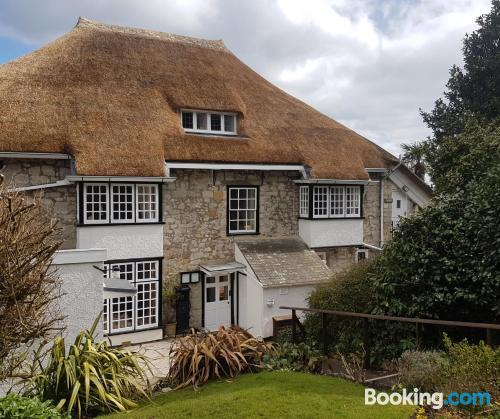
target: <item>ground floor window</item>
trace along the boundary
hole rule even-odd
[[[117,262],[109,261],[105,266],[108,273],[114,269],[118,268],[120,272],[120,278],[130,282],[137,288],[137,294],[133,296],[119,297],[104,300],[103,315],[103,327],[104,333],[110,334],[148,329],[158,327],[160,323],[160,306],[161,302],[160,298],[161,276],[161,260],[141,260],[121,261]]]

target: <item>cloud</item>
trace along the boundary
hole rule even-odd
[[[0,1],[0,36],[8,37],[38,46],[70,30],[80,15],[109,23],[153,29],[212,39],[222,39],[237,56],[273,83],[397,154],[400,143],[422,139],[429,134],[419,115],[418,108],[430,109],[435,99],[441,96],[452,64],[461,63],[461,41],[465,33],[474,30],[476,17],[489,10],[490,0],[307,0],[149,0],[145,1],[129,0],[46,0],[42,2],[34,0]]]

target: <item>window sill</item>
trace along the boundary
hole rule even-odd
[[[261,233],[259,232],[227,232],[227,236],[237,236],[254,235],[258,235]]]
[[[159,325],[150,327],[151,328],[146,328],[130,330],[119,332],[121,331],[114,331],[110,333],[107,333],[103,332],[103,336],[105,337],[110,336],[124,335],[126,334],[139,333],[144,331],[148,331],[162,329],[163,327],[160,323]]]
[[[145,222],[143,223],[101,223],[103,224],[98,223],[94,224],[88,223],[79,223],[78,222],[77,227],[100,227],[119,226],[129,226],[136,225],[134,226],[149,225],[162,225],[166,223],[164,222]]]
[[[317,221],[336,220],[349,220],[360,219],[364,219],[365,217],[361,216],[363,217],[338,217],[320,218],[316,218],[302,217],[298,217],[298,219],[308,220],[313,221]]]
[[[193,136],[208,137],[218,137],[228,139],[234,139],[247,140],[250,138],[249,137],[236,134],[213,133],[208,133],[189,131],[185,131],[183,132],[187,135]]]

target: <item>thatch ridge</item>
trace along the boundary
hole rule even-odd
[[[38,50],[0,67],[0,151],[65,152],[74,155],[78,175],[163,176],[165,160],[258,163],[300,163],[311,167],[311,175],[316,178],[367,179],[366,167],[388,167],[394,163],[395,157],[343,125],[331,119],[273,85],[243,63],[219,41],[208,41],[159,32],[106,25],[81,18],[72,31]],[[187,134],[181,129],[179,111],[183,108],[201,109],[238,112],[238,139]]]

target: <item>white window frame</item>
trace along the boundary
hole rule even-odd
[[[345,187],[343,186],[339,186],[335,185],[330,187],[330,206],[329,210],[330,212],[330,216],[333,218],[345,218],[346,216],[346,196]],[[335,196],[341,196],[342,198],[342,203],[341,207],[338,207],[341,209],[341,213],[337,214],[333,213],[336,208],[334,206],[335,200],[332,198]],[[341,193],[339,194],[335,192],[337,191],[341,191]]]
[[[135,184],[135,204],[136,202],[135,215],[136,223],[144,223],[159,222],[159,211],[160,207],[159,202],[160,196],[157,184]],[[149,201],[150,208],[147,210],[144,209],[142,210],[138,208],[141,203],[145,205],[149,203],[139,201],[139,187],[147,187],[152,188],[153,194],[149,196],[155,196],[156,201],[155,202],[156,207],[154,211],[155,217],[147,219],[141,219],[138,214],[141,212],[147,213],[146,212],[152,213],[151,207],[152,201]]]
[[[136,189],[134,184],[124,183],[110,183],[110,190],[109,194],[110,198],[109,217],[112,224],[116,224],[135,223],[136,216],[135,195],[135,189]],[[131,191],[130,195],[132,198],[132,204],[131,202],[132,207],[131,212],[133,217],[129,219],[122,219],[114,217],[114,209],[115,199],[113,191],[113,187],[131,187]],[[117,211],[120,212],[120,210]]]
[[[109,224],[109,184],[105,183],[84,183],[82,187],[83,187],[83,215],[85,224]],[[105,213],[106,211],[106,219],[100,220],[88,219],[89,212],[87,210],[87,203],[88,205],[87,196],[87,186],[96,186],[100,187],[104,186],[106,191],[106,199],[105,204],[106,208]]]
[[[357,185],[315,185],[313,187],[312,200],[313,198],[312,206],[313,210],[312,219],[328,219],[361,218],[362,206],[362,201],[363,197],[361,187]],[[317,196],[316,190],[323,190],[322,196],[326,188],[327,192],[326,209],[326,214],[319,214],[315,213],[319,210],[317,203],[316,194]],[[332,205],[335,201],[331,198],[335,191],[337,191],[341,189],[343,198],[342,207],[342,214],[334,214]],[[347,196],[347,190],[351,188],[354,192],[354,201],[357,205],[348,207]],[[354,209],[356,213],[352,213],[348,214],[348,211],[353,211]],[[301,203],[299,203],[299,213],[301,210]]]
[[[135,296],[125,298],[132,298],[133,311],[132,312],[132,326],[121,328],[113,328],[113,298],[105,299],[103,303],[107,310],[107,322],[105,323],[103,318],[103,333],[110,334],[118,334],[131,331],[135,331],[147,329],[157,328],[160,323],[161,289],[162,283],[160,275],[160,261],[156,259],[147,260],[133,260],[121,262],[109,262],[105,264],[106,270],[105,276],[109,277],[109,272],[115,267],[127,266],[129,268],[126,271],[129,277],[122,277],[128,281],[138,289],[138,293]],[[144,318],[138,316],[139,308],[138,306],[139,285],[146,285],[149,284],[155,284],[156,289],[155,320],[153,323],[138,325],[139,319]],[[147,270],[155,274],[147,278],[139,279],[139,264],[151,264],[152,269]],[[142,310],[148,309],[143,306]],[[153,317],[149,314],[148,318]]]
[[[327,186],[320,185],[322,186],[314,186],[313,189],[313,218],[329,218],[330,206],[330,188]],[[318,200],[316,200],[316,191],[321,189],[322,190],[326,190],[326,204],[325,208],[317,206]],[[325,213],[323,214],[317,214],[317,211],[321,209]],[[321,196],[323,196],[325,192],[320,192]]]
[[[229,186],[227,192],[228,208],[227,212],[227,216],[228,230],[229,234],[256,234],[258,231],[259,219],[258,221],[259,213],[259,188],[255,186]],[[232,190],[255,190],[255,208],[248,208],[240,209],[238,203],[238,208],[231,208],[231,200],[232,202],[231,193]],[[231,222],[235,222],[238,224],[240,220],[238,217],[234,220],[232,220],[231,215],[233,213],[237,213],[242,210],[245,211],[255,211],[255,228],[251,230],[238,230],[240,229],[232,230],[231,227]],[[237,200],[239,204],[239,202],[239,191]],[[247,197],[247,204],[248,202],[248,195]]]
[[[228,112],[210,111],[206,111],[186,109],[181,109],[181,117],[180,119],[181,127],[185,132],[194,133],[200,133],[216,135],[237,135],[237,125],[238,119],[236,113]],[[184,128],[182,122],[182,114],[186,112],[187,113],[192,113],[193,117],[193,128]],[[197,126],[197,113],[203,113],[207,115],[207,129],[199,129]],[[221,130],[217,131],[211,129],[211,115],[221,115]],[[226,116],[233,118],[234,124],[234,131],[225,131],[225,120]]]
[[[300,186],[299,191],[299,216],[302,217],[309,217],[309,186]]]
[[[359,254],[365,254],[365,258],[361,260],[367,260],[369,257],[369,249],[356,249],[355,256],[355,263],[359,263]]]
[[[151,224],[158,223],[161,218],[161,197],[159,185],[154,183],[125,183],[93,182],[82,182],[78,187],[83,189],[83,211],[81,223],[87,225],[131,224]],[[106,219],[100,220],[93,220],[88,218],[89,213],[87,210],[87,194],[86,192],[87,186],[94,186],[105,187],[106,193],[106,199],[105,203],[106,209]],[[132,199],[132,219],[119,219],[114,217],[113,205],[115,201],[113,191],[113,186],[132,186],[132,191],[131,195]],[[147,210],[139,210],[138,199],[139,193],[137,188],[140,187],[150,187],[155,195],[155,202],[156,206],[154,216],[154,218],[148,219],[141,219],[138,217],[139,213]]]

